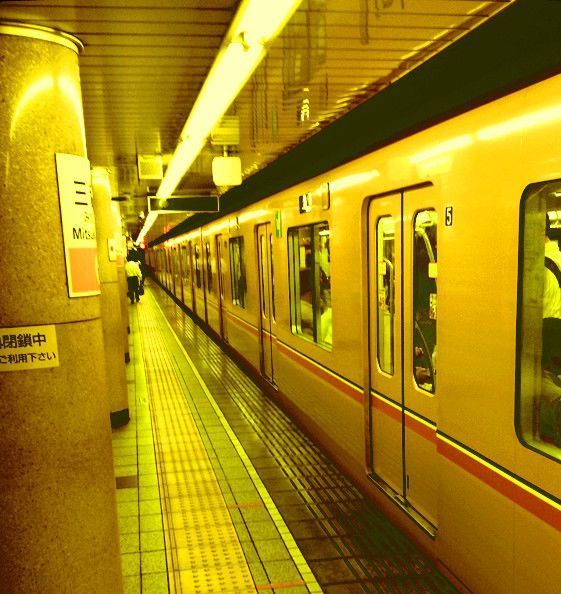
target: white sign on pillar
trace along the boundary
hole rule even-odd
[[[41,325],[43,326],[22,327],[0,328],[0,372],[39,369],[59,366],[59,357],[55,325]]]
[[[88,159],[75,155],[56,153],[56,163],[67,276],[68,291],[69,297],[79,297],[99,295],[100,291],[95,223],[92,201],[90,166]]]

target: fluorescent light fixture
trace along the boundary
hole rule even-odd
[[[137,244],[143,241],[146,235],[154,223],[158,215],[159,214],[153,211],[150,211],[147,216],[145,220],[144,224],[135,242]]]
[[[194,161],[205,144],[207,137],[233,102],[265,55],[267,46],[282,30],[300,4],[302,0],[275,0],[275,2],[266,2],[262,0],[244,0],[238,10],[190,114],[180,135],[180,140],[156,194],[157,197],[170,197],[177,186]]]
[[[240,6],[194,105],[181,133],[180,140],[156,196],[170,196],[199,153],[210,133],[238,95],[265,55],[266,45],[276,37],[299,6],[301,0],[277,0],[273,3],[260,0],[245,0]]]
[[[174,153],[156,196],[167,197],[171,195],[203,147],[209,134],[229,108],[265,55],[267,46],[280,32],[299,6],[301,0],[276,0],[273,4],[262,0],[245,0],[241,5],[235,17],[180,135],[180,142]]]

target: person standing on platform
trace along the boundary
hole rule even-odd
[[[130,300],[131,304],[133,304],[140,301],[140,287],[142,279],[142,273],[138,261],[134,260],[132,255],[128,255],[125,267],[125,271],[127,278],[128,291],[127,294]]]

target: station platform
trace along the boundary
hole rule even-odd
[[[376,508],[301,431],[270,398],[265,395],[213,341],[154,281],[148,281],[142,302],[130,306],[130,362],[127,367],[131,420],[127,426],[112,431],[123,573],[126,593],[231,593],[270,592],[282,594],[318,593],[347,594],[370,592],[458,592],[423,553],[386,519]]]

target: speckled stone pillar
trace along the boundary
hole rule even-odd
[[[121,235],[120,222],[116,220],[111,201],[111,188],[107,171],[96,167],[92,174],[93,204],[95,213],[100,283],[101,287],[101,312],[105,350],[106,373],[109,398],[111,425],[116,428],[129,422],[129,411],[125,364],[123,357],[123,325],[120,298],[120,288],[117,271],[117,250]]]
[[[75,592],[120,593],[122,588],[111,441],[99,296],[69,298],[61,225],[55,152],[86,156],[86,151],[76,42],[71,38],[47,30],[0,23],[0,292],[0,329],[54,325],[58,347],[58,367],[10,371],[0,370],[0,591],[14,594]]]

